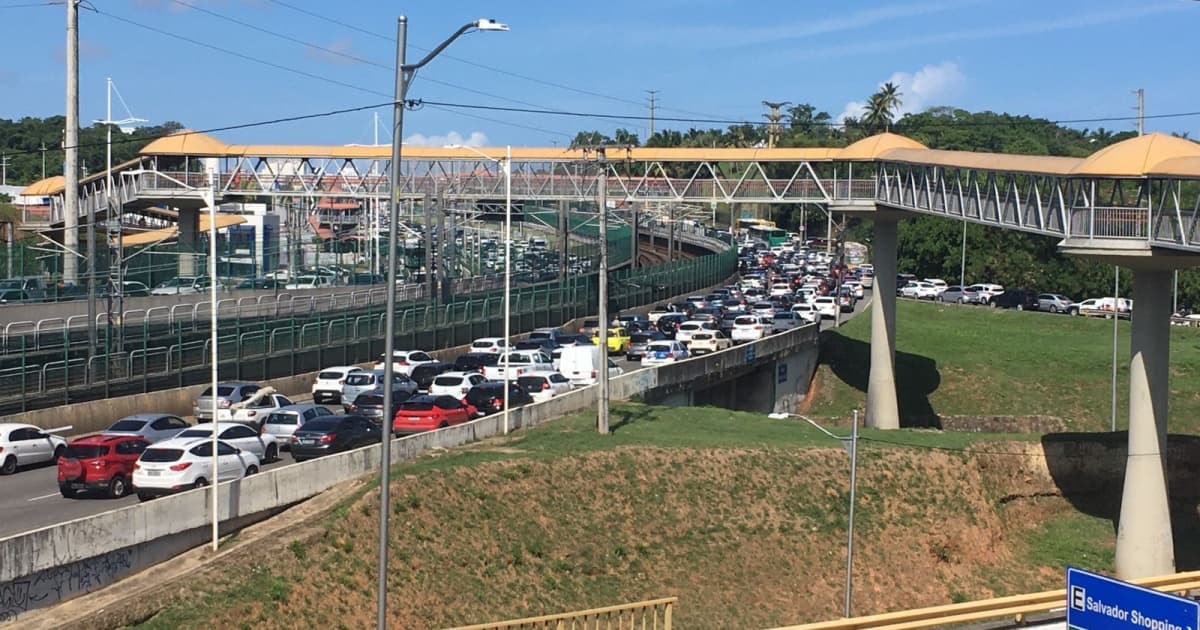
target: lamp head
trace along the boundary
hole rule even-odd
[[[788,419],[792,414],[780,412],[773,412],[775,413],[770,413],[766,416],[771,419]]]
[[[500,23],[490,18],[481,18],[475,24],[476,28],[481,31],[510,31],[508,24]]]

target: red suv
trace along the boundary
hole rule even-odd
[[[77,439],[68,444],[65,454],[59,459],[57,477],[62,497],[71,498],[80,492],[101,491],[111,498],[119,498],[130,492],[133,469],[141,454],[151,443],[138,436],[96,435]]]

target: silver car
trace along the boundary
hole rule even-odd
[[[241,402],[249,398],[261,388],[258,384],[250,382],[231,381],[218,383],[217,392],[217,406],[222,409],[228,409],[235,403]],[[193,414],[197,422],[206,422],[212,420],[212,390],[210,386],[204,390],[194,403],[193,408]]]
[[[103,431],[103,435],[133,435],[142,437],[152,443],[157,442],[174,437],[178,433],[190,426],[186,421],[174,415],[155,413],[139,413],[122,418]]]
[[[1047,311],[1053,313],[1067,313],[1070,306],[1075,303],[1069,298],[1060,294],[1042,293],[1037,295],[1038,307],[1039,311]]]
[[[347,409],[360,394],[371,391],[383,383],[384,375],[384,370],[374,370],[348,374],[342,387],[342,394],[341,401],[343,408]],[[405,398],[414,394],[417,389],[417,384],[407,375],[400,372],[393,372],[393,391],[405,393]]]
[[[310,403],[302,403],[282,407],[271,412],[265,419],[262,426],[262,433],[274,435],[281,449],[289,449],[291,435],[307,422],[320,417],[334,415],[332,411],[322,405]]]

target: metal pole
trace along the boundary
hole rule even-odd
[[[425,275],[425,291],[427,300],[433,300],[435,291],[433,264],[433,250],[432,241],[434,228],[433,221],[433,215],[431,210],[432,204],[432,197],[430,193],[426,192],[423,198],[424,230],[424,243],[425,255],[424,259]]]
[[[1112,365],[1111,386],[1111,431],[1115,432],[1117,429],[1117,373],[1119,305],[1119,284],[1120,270],[1119,266],[1114,266],[1114,298],[1112,315],[1113,319]]]
[[[404,69],[406,52],[407,18],[401,15],[398,19],[395,76],[395,100],[393,108],[393,124],[390,181],[388,192],[389,225],[385,327],[385,349],[382,427],[380,489],[380,508],[377,611],[377,630],[387,630],[387,575],[389,536],[389,518],[390,450],[393,434],[393,395],[396,293],[396,265],[395,254],[397,245],[399,216],[397,200],[403,130],[403,111],[408,77]]]
[[[78,278],[78,222],[79,218],[78,195],[79,176],[78,161],[79,106],[78,87],[79,75],[78,56],[78,0],[66,0],[67,35],[66,50],[66,94],[64,142],[64,192],[63,243],[65,251],[63,255],[62,276],[63,283],[75,283]]]
[[[208,179],[205,200],[208,207],[210,224],[208,232],[209,238],[210,314],[211,369],[210,373],[211,429],[212,466],[211,475],[211,505],[212,517],[211,532],[212,538],[211,547],[214,552],[219,548],[219,515],[218,511],[219,465],[217,419],[218,399],[218,320],[217,316],[218,288],[215,280],[217,269],[217,240],[214,173],[211,167],[208,171]]]
[[[597,152],[600,169],[598,186],[599,206],[599,282],[598,318],[599,322],[598,377],[599,381],[598,430],[599,434],[609,434],[609,427],[608,338],[608,287],[607,200],[607,171],[604,148],[599,148]]]
[[[967,239],[967,222],[964,217],[961,251],[960,266],[960,288],[965,288],[965,262]]]
[[[1172,312],[1173,315],[1179,313],[1178,302],[1178,279],[1179,271],[1177,269],[1173,271],[1173,289]]]
[[[853,565],[854,537],[854,523],[856,499],[856,489],[857,455],[859,414],[856,408],[852,413],[853,424],[850,442],[850,454],[851,458],[849,504],[848,514],[846,570],[844,596],[844,615],[847,619],[852,616]]]
[[[503,432],[506,436],[510,429],[509,391],[510,384],[509,357],[511,337],[511,214],[512,207],[511,194],[511,146],[507,146],[504,162],[506,198],[505,227],[504,306],[504,346],[503,427]]]

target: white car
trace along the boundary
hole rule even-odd
[[[718,330],[718,326],[714,323],[710,321],[689,320],[682,323],[677,327],[675,335],[675,340],[685,344],[690,340],[692,335],[703,330],[710,331]]]
[[[280,408],[294,404],[288,397],[275,393],[273,388],[265,387],[257,391],[246,400],[233,404],[228,408],[218,408],[216,420],[234,422],[258,426],[269,414]]]
[[[0,475],[9,475],[15,473],[18,467],[57,461],[66,450],[67,440],[53,432],[71,428],[45,430],[32,424],[4,423],[0,425]]]
[[[931,284],[938,288],[941,291],[945,291],[948,287],[948,283],[942,279],[932,278],[925,278],[924,282]]]
[[[505,350],[505,346],[504,339],[499,337],[485,337],[473,341],[468,352],[484,352],[494,354],[498,354]]]
[[[519,377],[516,382],[528,393],[535,402],[541,402],[572,390],[571,381],[557,371],[548,373],[538,373]]]
[[[772,284],[768,294],[771,296],[784,296],[790,294],[792,290],[790,283],[784,282]]]
[[[821,319],[820,315],[812,304],[808,303],[802,303],[798,304],[794,304],[790,310],[807,323],[816,323]]]
[[[992,298],[1004,292],[1005,288],[1001,285],[986,283],[977,283],[967,287],[966,292],[976,294],[975,303],[987,305],[991,303]]]
[[[207,277],[175,277],[160,284],[150,290],[150,295],[154,296],[171,295],[194,295],[208,290],[211,285],[211,283]]]
[[[689,358],[690,354],[684,344],[676,340],[653,341],[647,345],[646,352],[641,361],[642,366],[652,366],[668,364]]]
[[[415,367],[424,363],[430,363],[435,362],[434,358],[426,352],[418,350],[395,350],[393,353],[393,371],[405,374],[410,377]],[[383,371],[386,367],[386,357],[382,355],[373,368],[376,371]]]
[[[944,289],[940,289],[935,285],[922,281],[909,281],[900,291],[901,296],[909,298],[935,300]]]
[[[742,315],[735,318],[730,334],[732,341],[736,343],[739,342],[756,341],[764,337],[769,334],[772,328],[772,320],[768,320],[764,323],[765,318],[755,315]]]
[[[434,378],[428,390],[430,396],[447,395],[462,400],[470,389],[476,385],[487,380],[483,375],[477,372],[469,372],[451,371],[440,374]]]
[[[803,321],[798,314],[790,310],[777,312],[772,319],[772,326],[771,330],[772,334],[784,332],[803,325]]]
[[[716,331],[700,331],[693,334],[687,345],[688,350],[691,355],[697,355],[707,353],[712,353],[732,347],[733,342],[717,329]]]
[[[510,381],[515,380],[523,375],[534,372],[550,372],[555,371],[553,360],[548,354],[539,350],[516,350],[501,356],[496,364],[484,366],[484,376],[489,380],[504,380],[506,369],[511,371],[508,377]]]
[[[821,318],[827,318],[831,319],[836,317],[839,310],[839,306],[837,298],[830,296],[817,296],[811,303]]]
[[[342,402],[342,392],[347,376],[353,373],[365,371],[355,366],[336,366],[323,369],[318,373],[311,390],[314,403],[322,404]]]
[[[752,314],[762,317],[773,317],[776,310],[776,308],[774,304],[770,302],[759,302],[754,304],[750,310]]]
[[[155,497],[209,485],[215,480],[221,482],[240,478],[259,472],[259,459],[251,452],[239,449],[227,443],[217,441],[217,471],[212,470],[212,439],[184,438],[178,437],[151,445],[140,456],[135,466],[132,479],[133,486],[140,500],[145,501]]]
[[[254,454],[259,461],[267,463],[277,461],[280,448],[277,440],[274,434],[267,432],[261,433],[243,424],[234,422],[217,422],[218,440],[226,442],[240,449]],[[212,440],[212,423],[204,423],[195,425],[178,433],[173,439],[186,438],[203,438]]]
[[[333,286],[333,282],[331,277],[326,275],[304,275],[296,277],[293,281],[289,281],[284,287],[285,290],[303,290],[323,288]]]

